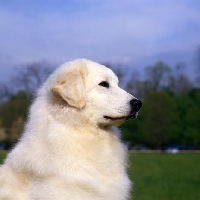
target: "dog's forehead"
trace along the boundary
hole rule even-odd
[[[88,76],[93,79],[105,81],[107,80],[107,81],[111,80],[118,83],[118,78],[115,74],[111,69],[106,67],[106,66],[98,64],[99,63],[90,63],[88,66]]]
[[[96,84],[101,81],[105,81],[118,83],[118,78],[113,71],[105,66],[95,62],[89,60],[83,59],[79,59],[74,61],[65,63],[58,68],[55,72],[56,76],[55,75],[56,79],[58,79],[65,80],[67,76],[68,73],[81,74],[82,78],[83,78],[85,83],[89,81],[89,85],[93,85]]]

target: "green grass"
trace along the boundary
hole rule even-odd
[[[132,193],[132,199],[139,200],[196,200],[200,200],[200,154],[138,154],[130,154],[130,168],[129,172],[131,180],[135,181]]]
[[[129,173],[130,177],[134,182],[134,188],[132,192],[132,196],[131,200],[195,200],[200,200],[200,154],[133,154],[133,153],[129,155],[130,165]],[[0,164],[5,157],[6,153],[4,152],[0,152]]]

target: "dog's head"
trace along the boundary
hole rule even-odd
[[[108,68],[104,66],[94,62],[83,59],[79,59],[65,64],[60,67],[56,71],[51,77],[51,92],[56,101],[63,102],[60,109],[67,108],[69,112],[68,113],[70,116],[70,109],[80,117],[90,123],[94,123],[97,125],[119,125],[128,119],[132,119],[136,118],[139,110],[142,105],[141,101],[137,99],[130,94],[123,90],[118,86],[118,79],[114,73]]]

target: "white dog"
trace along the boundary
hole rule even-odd
[[[8,156],[4,163],[0,168],[0,199],[3,200],[123,200],[128,199],[131,183],[126,173],[126,151],[119,138],[117,128],[112,127],[118,125],[129,119],[136,118],[138,112],[141,106],[141,102],[128,93],[118,87],[118,80],[115,74],[109,69],[97,63],[83,59],[79,59],[62,65],[52,74],[38,91],[37,96],[30,109],[29,117],[22,137],[16,146]]]

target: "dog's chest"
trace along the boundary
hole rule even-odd
[[[97,192],[108,193],[119,193],[125,193],[122,191],[127,191],[130,186],[130,182],[127,176],[126,171],[126,152],[123,146],[117,138],[113,138],[109,140],[104,139],[100,140],[93,137],[85,139],[79,137],[79,139],[74,143],[74,147],[70,147],[65,155],[65,160],[62,156],[62,164],[58,160],[59,168],[60,172],[67,182],[73,182],[83,186],[92,190],[96,190]],[[119,194],[117,195],[123,195]]]

